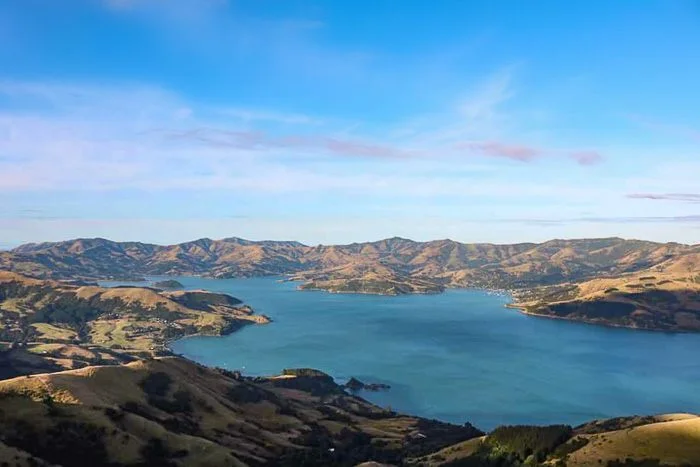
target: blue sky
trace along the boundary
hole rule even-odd
[[[0,10],[0,248],[24,242],[92,236],[169,243],[204,237],[240,236],[255,239],[295,239],[311,244],[363,241],[398,235],[420,240],[447,238],[463,241],[505,243],[563,238],[615,236],[690,243],[700,243],[700,9],[698,1],[444,1],[94,0],[4,0]]]

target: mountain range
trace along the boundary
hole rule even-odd
[[[448,240],[421,242],[396,237],[375,242],[310,246],[295,241],[252,241],[233,237],[220,240],[203,239],[167,246],[136,242],[116,242],[99,238],[23,245],[0,254],[0,268],[39,278],[64,279],[136,279],[144,275],[201,275],[219,278],[284,275],[290,280],[300,281],[299,289],[317,289],[340,293],[368,293],[394,295],[413,293],[439,293],[450,287],[473,287],[510,290],[517,299],[516,306],[524,312],[543,316],[646,329],[699,331],[700,324],[700,246],[613,238],[567,240],[505,245],[481,243],[469,244]]]
[[[700,416],[692,414],[668,414],[593,421],[580,426],[502,426],[486,434],[469,424],[455,425],[397,413],[350,394],[329,376],[312,369],[291,369],[273,377],[246,377],[238,372],[206,367],[168,354],[167,340],[197,333],[222,335],[246,326],[270,322],[232,296],[204,291],[164,290],[153,287],[98,287],[92,279],[137,279],[139,275],[206,275],[216,277],[286,275],[304,288],[341,292],[394,294],[442,292],[446,287],[479,287],[510,290],[521,312],[547,317],[654,330],[700,331],[700,246],[618,239],[562,240],[511,245],[464,244],[448,240],[420,242],[397,238],[368,243],[333,246],[308,246],[295,242],[255,242],[234,238],[219,240],[204,239],[171,246],[92,239],[23,245],[0,255],[0,379],[0,458],[21,466],[52,465],[241,465],[260,466],[333,465],[373,467],[384,465],[446,466],[518,466],[522,465],[619,466],[699,465]]]
[[[554,240],[538,244],[522,243],[509,245],[460,243],[450,240],[419,242],[397,237],[374,242],[333,245],[308,246],[294,241],[251,241],[233,237],[220,240],[203,239],[167,246],[136,242],[116,242],[100,238],[71,240],[53,243],[26,244],[0,254],[0,268],[45,277],[77,277],[102,278],[140,274],[159,275],[205,275],[219,278],[295,274],[315,280],[349,276],[358,277],[373,273],[402,280],[413,279],[430,280],[441,286],[470,286],[484,284],[512,287],[553,283],[638,271],[687,254],[700,252],[700,247],[675,243],[662,243],[616,238],[569,240]]]

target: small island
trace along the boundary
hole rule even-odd
[[[155,282],[153,285],[153,287],[161,289],[183,289],[184,285],[178,281],[170,279],[171,280],[166,280]]]

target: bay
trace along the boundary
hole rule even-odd
[[[485,430],[504,424],[581,423],[595,418],[675,412],[700,412],[700,335],[653,332],[613,328],[526,316],[504,306],[511,297],[480,290],[450,290],[440,295],[408,295],[395,297],[298,291],[295,283],[279,282],[279,278],[221,279],[174,277],[188,289],[203,289],[231,294],[274,320],[272,324],[249,326],[226,337],[195,336],[171,343],[175,352],[206,365],[242,370],[247,375],[277,375],[283,368],[312,367],[328,373],[341,383],[353,376],[363,381],[390,384],[391,390],[380,392],[361,392],[361,396],[377,404],[402,412],[458,423],[470,422]]]

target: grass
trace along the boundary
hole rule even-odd
[[[63,327],[59,327],[48,323],[34,323],[32,325],[40,335],[39,338],[42,339],[56,341],[74,341],[78,336],[74,330]]]
[[[618,459],[623,461],[628,458],[637,460],[648,459],[659,459],[662,464],[677,465],[700,465],[700,417],[693,417],[683,419],[649,424],[637,427],[587,436],[590,443],[568,456],[567,466],[573,467],[590,465],[590,459],[602,459],[603,466],[609,461]]]
[[[424,457],[409,460],[409,464],[419,464],[428,467],[433,467],[441,465],[441,464],[468,457],[475,453],[479,449],[486,438],[486,436],[481,436],[483,437],[474,438],[448,447]]]
[[[90,339],[92,343],[106,347],[111,348],[118,346],[125,349],[146,350],[150,349],[154,344],[154,338],[146,336],[136,336],[128,329],[133,327],[162,326],[158,324],[148,321],[134,321],[125,318],[114,320],[99,320],[91,322]]]

